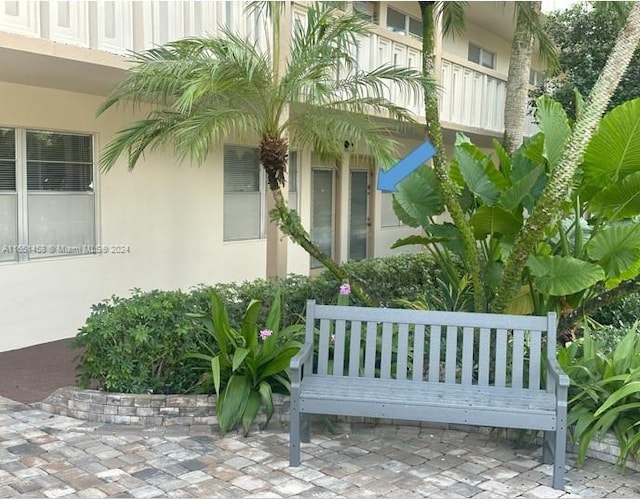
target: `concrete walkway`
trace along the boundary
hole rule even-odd
[[[640,474],[632,472],[621,475],[609,464],[590,459],[581,470],[571,469],[567,474],[566,494],[551,488],[550,466],[540,464],[540,449],[536,446],[514,449],[512,443],[479,433],[409,427],[360,428],[350,434],[314,434],[311,444],[303,444],[303,465],[298,468],[288,468],[288,434],[279,432],[256,433],[247,438],[234,434],[221,438],[208,427],[166,427],[145,429],[86,422],[42,412],[0,396],[0,497],[169,497],[367,497],[382,496],[403,498],[422,497],[499,497],[640,497]]]

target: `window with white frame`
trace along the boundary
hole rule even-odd
[[[259,239],[264,236],[264,220],[265,192],[263,175],[259,160],[257,148],[232,145],[224,145],[224,186],[223,237],[225,241]]]
[[[287,181],[288,185],[288,205],[290,209],[296,211],[299,209],[298,204],[299,180],[299,176],[298,155],[297,151],[290,151],[288,159],[288,177]]]
[[[392,227],[396,227],[404,225],[401,220],[397,216],[393,208],[393,194],[390,192],[382,192],[381,199],[381,228]]]
[[[496,54],[490,51],[472,43],[469,43],[468,50],[468,60],[477,64],[479,64],[490,69],[495,69],[496,65]]]
[[[92,135],[5,128],[0,130],[0,261],[16,261],[77,254],[93,253],[95,245],[95,212],[93,139]]]
[[[411,16],[390,7],[387,7],[387,29],[400,34],[408,34],[421,39],[423,35],[422,28],[422,23],[420,19]]]
[[[378,2],[370,1],[354,1],[353,4],[353,10],[367,20],[372,23],[378,23]]]
[[[546,72],[533,69],[530,69],[529,82],[529,84],[537,87],[538,86],[544,83],[545,79],[545,73]]]

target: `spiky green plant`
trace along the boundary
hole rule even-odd
[[[177,157],[201,165],[214,145],[233,132],[247,138],[258,137],[260,158],[276,205],[271,215],[282,231],[323,264],[340,280],[348,280],[349,276],[313,242],[296,213],[288,209],[282,189],[285,184],[289,144],[312,149],[322,158],[339,163],[344,153],[344,140],[346,136],[355,146],[354,153],[366,153],[384,167],[394,160],[397,144],[393,134],[401,124],[413,121],[409,112],[385,98],[387,87],[395,85],[408,92],[433,92],[433,86],[415,70],[385,64],[368,72],[358,69],[355,55],[359,37],[368,35],[368,23],[356,14],[340,12],[327,2],[312,4],[306,11],[306,23],[294,23],[291,40],[283,39],[286,2],[275,2],[256,6],[262,18],[270,21],[274,35],[272,49],[260,50],[256,44],[226,29],[220,38],[203,37],[178,40],[134,55],[134,66],[99,109],[99,115],[114,106],[151,106],[146,117],[123,128],[104,149],[101,160],[102,170],[108,171],[122,154],[127,156],[129,169],[133,169],[144,151],[171,145]],[[353,284],[353,294],[366,303],[370,302],[361,289]],[[384,116],[392,121],[377,120],[374,115]]]

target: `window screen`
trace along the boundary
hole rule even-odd
[[[422,22],[419,20],[412,17],[409,17],[409,33],[419,38],[422,38],[423,34],[423,29]]]
[[[27,190],[32,191],[48,191],[93,192],[93,176],[92,137],[88,135],[76,135],[47,132],[39,132],[28,131],[26,136],[27,144]]]
[[[262,198],[260,168],[257,149],[248,147],[224,145],[224,207],[223,236],[225,241],[255,239],[261,238]]]
[[[0,129],[0,191],[15,191],[16,187],[15,160],[15,130],[11,129]]]
[[[288,205],[293,210],[298,210],[298,156],[297,151],[291,151],[289,155],[288,164],[288,189],[289,193],[288,198]]]
[[[391,31],[405,33],[406,27],[406,15],[392,8],[387,8],[387,28],[391,30]]]

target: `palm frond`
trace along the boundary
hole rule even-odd
[[[468,2],[464,1],[440,1],[436,10],[437,17],[441,20],[444,34],[452,37],[461,36],[464,34],[466,27],[465,10],[468,6]]]
[[[292,142],[298,147],[308,147],[315,151],[322,159],[338,160],[344,152],[344,143],[346,139],[354,145],[353,153],[367,155],[375,158],[380,165],[386,166],[397,159],[397,142],[393,137],[394,127],[389,127],[370,116],[362,114],[314,106],[295,106],[292,110],[293,115],[289,121],[289,127],[292,137]]]
[[[553,41],[544,28],[544,18],[538,9],[537,2],[522,1],[524,2],[515,2],[515,12],[516,22],[519,29],[524,29],[524,32],[529,36],[538,44],[538,57],[548,69],[553,70],[559,67],[559,56],[557,48]]]

